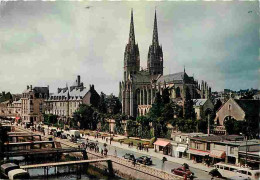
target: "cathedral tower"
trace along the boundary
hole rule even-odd
[[[156,75],[160,74],[163,75],[163,57],[162,46],[159,45],[158,34],[157,23],[156,10],[155,12],[154,24],[153,35],[152,44],[150,45],[148,55],[147,67],[150,74],[152,75]]]
[[[125,48],[124,59],[124,80],[126,81],[127,78],[132,74],[136,74],[137,70],[138,72],[140,68],[140,60],[138,44],[135,44],[135,36],[134,29],[133,14],[133,10],[131,10],[131,17],[130,26],[129,39],[127,44]]]

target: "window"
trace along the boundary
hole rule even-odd
[[[234,147],[230,147],[230,154],[234,154]]]
[[[243,174],[247,174],[247,171],[242,170],[238,171]]]
[[[219,166],[220,169],[223,169],[223,166]]]
[[[224,170],[229,170],[229,167],[224,167]]]
[[[230,168],[230,171],[236,171],[236,169],[234,168]]]
[[[207,143],[207,150],[210,150],[210,143]]]
[[[231,110],[231,104],[229,104],[228,109],[229,110]]]

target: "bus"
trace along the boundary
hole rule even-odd
[[[228,178],[237,177],[250,178],[248,179],[258,180],[260,177],[260,170],[253,170],[249,168],[241,167],[232,164],[228,164],[221,162],[220,163],[216,163],[214,166],[219,172],[222,176]]]

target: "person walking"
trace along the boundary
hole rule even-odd
[[[114,155],[117,157],[117,150],[115,149]]]

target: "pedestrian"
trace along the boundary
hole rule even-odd
[[[149,150],[147,146],[147,148],[147,153]]]
[[[108,151],[106,147],[104,150],[104,155],[107,156],[107,153]]]
[[[162,159],[163,165],[165,161],[167,161],[166,157],[163,157]]]
[[[103,149],[101,147],[101,154],[103,157]]]
[[[117,158],[117,150],[115,148],[115,155]]]
[[[136,163],[136,159],[133,159],[133,165],[135,166]]]

